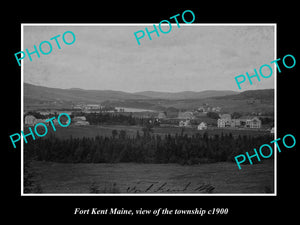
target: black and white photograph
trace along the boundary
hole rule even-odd
[[[157,23],[115,24],[63,24],[23,23],[21,29],[22,47],[16,67],[20,61],[22,78],[21,90],[22,98],[21,108],[22,130],[25,136],[24,142],[16,143],[21,145],[21,187],[22,195],[95,195],[130,195],[174,195],[208,196],[229,195],[250,195],[273,196],[277,194],[276,165],[277,151],[270,157],[258,157],[253,150],[267,144],[276,139],[276,64],[271,62],[277,59],[276,50],[276,23],[230,23],[226,24],[206,23],[177,24],[173,22],[160,24],[163,31],[172,30],[168,33],[161,32]],[[267,78],[255,74],[265,64],[262,72]],[[252,157],[245,157],[247,151]],[[271,70],[273,74],[267,77]]]
[[[297,184],[298,170],[297,131],[298,127],[297,106],[298,87],[297,72],[297,8],[290,2],[280,4],[254,1],[246,3],[206,2],[187,5],[175,2],[140,2],[136,4],[129,2],[113,2],[112,7],[108,4],[85,2],[62,2],[55,4],[40,2],[9,3],[3,18],[3,58],[2,89],[6,103],[2,103],[2,117],[7,129],[7,147],[3,149],[2,192],[4,196],[2,213],[8,221],[34,224],[43,222],[58,223],[102,224],[107,221],[114,224],[135,222],[155,224],[190,223],[196,222],[201,224],[272,223],[279,221],[296,221],[299,207],[291,203],[297,199]]]

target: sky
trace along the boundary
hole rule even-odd
[[[251,86],[248,81],[240,85],[243,89],[239,90],[234,78],[239,75],[247,73],[254,76],[254,68],[259,69],[262,64],[270,64],[275,71],[274,64],[269,63],[275,59],[274,52],[274,35],[275,29],[273,25],[255,26],[244,25],[230,26],[192,24],[190,25],[180,24],[180,28],[174,23],[170,32],[166,34],[160,33],[159,38],[155,33],[151,33],[152,41],[146,36],[140,40],[141,46],[137,42],[133,33],[142,30],[153,30],[153,24],[137,24],[133,26],[120,25],[90,26],[82,24],[74,26],[24,25],[23,36],[24,45],[23,52],[27,48],[29,52],[34,51],[34,45],[38,47],[42,41],[49,41],[52,45],[52,52],[47,55],[40,54],[40,59],[34,53],[30,62],[27,55],[23,60],[24,72],[24,82],[48,87],[61,88],[79,88],[93,90],[113,90],[129,92],[148,91],[159,91],[170,92],[216,90],[226,90],[241,91],[259,89],[274,88],[274,74],[269,78],[261,78],[260,83],[255,77]],[[77,38],[72,45],[65,45],[61,38],[65,31],[72,31]],[[61,49],[57,48],[55,41],[49,39],[60,34],[59,41]],[[70,34],[65,36],[67,41],[73,41]],[[168,31],[167,24],[161,28]],[[48,51],[46,43],[42,50]]]

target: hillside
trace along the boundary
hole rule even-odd
[[[182,111],[196,109],[205,104],[207,104],[213,107],[217,106],[222,108],[222,113],[226,112],[230,113],[234,112],[249,113],[255,112],[274,113],[274,89],[268,89],[264,90],[257,90],[245,91],[234,95],[230,95],[213,97],[204,98],[178,99],[174,100],[170,99],[151,99],[135,100],[113,101],[109,101],[109,104],[116,106],[128,107],[149,109],[162,111],[167,110],[167,111],[175,109],[182,110]]]
[[[158,92],[152,91],[136,92],[135,94],[146,96],[157,99],[165,99],[174,100],[193,99],[198,99],[211,97],[224,96],[238,94],[238,92],[237,92],[226,90],[217,91],[213,90],[206,90],[208,91],[195,92],[191,91],[177,92],[173,93],[169,92]]]
[[[106,101],[138,100],[153,99],[183,100],[184,99],[197,99],[210,97],[221,96],[236,94],[238,92],[230,91],[210,91],[194,92],[188,91],[175,93],[165,92],[158,92],[150,91],[131,93],[124,92],[120,91],[104,90],[86,90],[78,88],[65,89],[44,87],[30,84],[24,82],[24,96],[25,102],[32,103],[36,102],[51,101],[81,102],[94,103],[100,103]]]
[[[221,107],[223,112],[230,112],[228,113],[237,112],[246,113],[259,112],[263,112],[274,113],[274,89],[265,89],[263,90],[251,90],[242,92],[238,94],[232,95],[214,97],[201,99],[191,99],[183,101],[182,100],[178,101],[173,101],[170,105],[166,102],[162,103],[166,107],[170,107],[187,109],[191,109],[196,108],[203,104],[208,104],[212,106],[217,106]]]
[[[251,90],[245,91],[235,95],[219,96],[215,98],[218,99],[228,99],[245,100],[255,99],[258,100],[258,99],[265,100],[274,100],[274,89],[261,89],[259,90]]]
[[[36,101],[40,102],[41,101],[66,101],[79,102],[96,103],[100,103],[106,100],[115,100],[136,99],[146,99],[150,97],[133,94],[120,91],[104,90],[87,90],[76,88],[67,89],[53,88],[38,86],[26,83],[24,83],[24,96],[25,102],[28,101],[32,102]]]
[[[167,109],[188,110],[196,109],[204,104],[208,104],[213,107],[217,106],[221,107],[223,112],[274,112],[274,89],[257,90],[245,91],[240,93],[232,91],[216,91],[188,92],[190,91],[176,93],[147,91],[143,92],[129,93],[120,91],[104,90],[87,90],[76,88],[69,89],[51,88],[33,85],[25,83],[24,86],[24,102],[25,110],[30,110],[48,108],[71,108],[73,104],[81,102],[95,104],[104,103],[113,106],[147,109],[163,111]]]

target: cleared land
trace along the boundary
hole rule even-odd
[[[89,193],[93,190],[99,193],[179,193],[265,193],[274,192],[274,169],[273,160],[266,160],[262,162],[254,165],[243,165],[242,170],[238,170],[236,164],[227,162],[187,166],[175,164],[139,164],[135,163],[97,164],[88,164],[84,163],[72,164],[33,161],[32,167],[36,174],[36,181],[40,184],[43,193]]]

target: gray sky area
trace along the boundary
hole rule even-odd
[[[254,68],[258,69],[262,64],[269,64],[274,58],[274,26],[270,25],[266,26],[201,26],[194,24],[178,28],[175,22],[170,33],[157,35],[153,33],[151,42],[147,36],[140,40],[141,45],[137,44],[134,34],[137,30],[153,29],[150,24],[146,25],[142,24],[135,26],[90,26],[86,25],[74,26],[24,26],[24,50],[34,51],[33,45],[39,46],[41,41],[51,41],[53,49],[49,55],[41,55],[38,59],[36,54],[32,55],[32,63],[27,57],[23,60],[24,70],[24,81],[32,84],[58,88],[76,88],[102,90],[116,90],[129,92],[146,91],[163,91],[170,92],[216,90],[227,90],[240,91],[257,89],[274,88],[274,75],[268,79],[263,78],[259,83],[255,77],[251,86],[249,82],[241,84],[242,90],[239,90],[234,79],[235,76],[249,72],[250,75],[254,74]],[[62,48],[58,48],[54,41],[49,39],[59,34],[62,35],[66,31],[72,31],[76,36],[76,42],[71,45],[64,44],[61,38],[57,38]],[[169,30],[165,26],[163,30]]]

